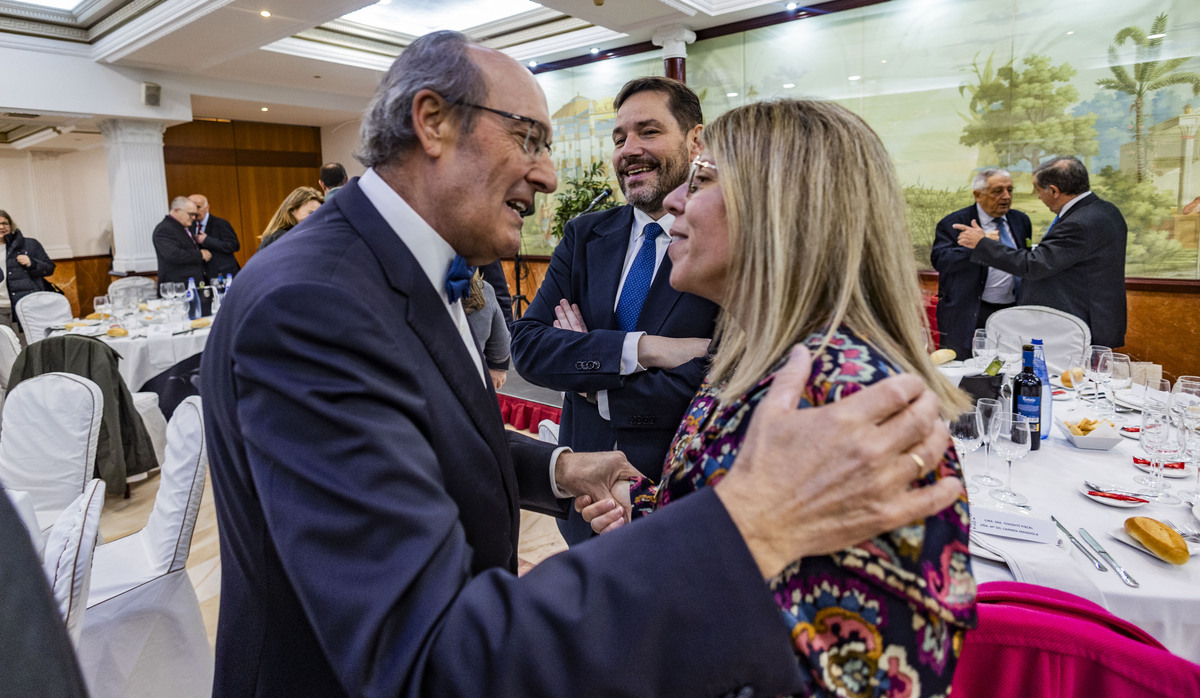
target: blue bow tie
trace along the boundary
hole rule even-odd
[[[477,268],[467,265],[464,258],[456,254],[446,275],[445,288],[451,304],[468,295],[470,291],[471,281]]]

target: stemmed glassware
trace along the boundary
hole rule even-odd
[[[982,474],[973,476],[971,480],[986,487],[997,487],[1003,482],[990,474],[990,461],[991,445],[994,440],[999,428],[995,418],[1004,412],[1002,404],[999,400],[988,398],[981,398],[976,403],[976,410],[979,421],[979,427],[983,443],[986,445],[985,456],[985,466]]]
[[[1178,427],[1182,430],[1185,443],[1185,460],[1196,472],[1196,489],[1178,491],[1177,495],[1185,502],[1191,505],[1200,504],[1200,376],[1181,376],[1177,380],[1172,392],[1171,401],[1171,411]]]
[[[1164,463],[1175,461],[1183,455],[1186,447],[1184,430],[1178,428],[1172,423],[1170,405],[1170,385],[1167,380],[1147,380],[1143,403],[1139,441],[1143,451],[1150,457],[1152,476],[1142,475],[1135,477],[1135,481],[1147,487],[1149,491],[1146,498],[1166,504],[1178,504],[1179,500],[1165,491],[1171,487],[1163,482]]]
[[[1095,393],[1092,397],[1083,399],[1096,400],[1102,398],[1102,391],[1100,381],[1106,377],[1106,373],[1110,371],[1110,365],[1112,350],[1108,347],[1100,345],[1090,345],[1085,353],[1084,373],[1094,386]]]
[[[979,368],[985,368],[988,362],[997,355],[994,339],[988,335],[985,329],[976,329],[972,341],[972,353],[974,360],[974,365]]]
[[[1000,413],[994,417],[998,427],[997,434],[992,438],[998,454],[1005,458],[1008,464],[1007,483],[1003,488],[994,489],[989,492],[990,496],[1002,502],[1017,505],[1024,505],[1028,501],[1026,497],[1014,491],[1012,487],[1012,462],[1022,458],[1029,453],[1031,442],[1030,425],[1023,416],[1009,413]]]
[[[94,296],[93,305],[94,311],[100,314],[100,318],[102,321],[110,318],[110,299],[108,295]]]
[[[966,455],[979,449],[983,442],[983,432],[982,421],[977,411],[969,411],[949,421],[949,432],[960,460],[960,465],[964,464]],[[968,483],[966,487],[967,494],[972,494],[978,491],[977,487]]]
[[[1108,398],[1105,404],[1105,414],[1110,417],[1116,413],[1116,395],[1117,391],[1128,389],[1132,384],[1132,366],[1130,357],[1125,354],[1115,352],[1108,355],[1107,369],[1103,374],[1103,380],[1109,389]]]

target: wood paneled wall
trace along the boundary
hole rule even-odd
[[[71,304],[74,317],[81,317],[93,312],[93,298],[106,293],[108,285],[112,279],[109,274],[112,264],[112,258],[106,254],[102,256],[84,257],[62,260],[55,260],[56,268],[54,274],[47,278],[62,290]]]
[[[236,256],[243,266],[257,249],[259,237],[282,201],[295,188],[301,186],[317,187],[321,164],[320,129],[315,127],[239,122],[195,121],[166,129],[164,136],[164,153],[168,191],[170,197],[200,193],[208,197],[212,214],[230,221],[239,237],[241,248]]]

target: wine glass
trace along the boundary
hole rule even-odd
[[[1177,380],[1172,392],[1170,407],[1174,421],[1182,431],[1185,442],[1185,460],[1197,472],[1196,489],[1178,491],[1177,495],[1185,502],[1191,505],[1200,504],[1200,376],[1181,376]]]
[[[1170,387],[1166,380],[1148,381],[1146,395],[1142,411],[1142,418],[1139,441],[1142,448],[1150,458],[1153,477],[1142,475],[1134,478],[1136,482],[1145,486],[1149,491],[1145,498],[1167,504],[1177,504],[1180,500],[1166,492],[1170,487],[1162,482],[1164,463],[1173,461],[1181,457],[1186,449],[1186,434],[1184,429],[1177,428],[1172,422],[1169,403],[1150,391],[1155,389],[1162,390]]]
[[[969,411],[961,414],[957,417],[949,421],[949,432],[960,460],[960,466],[964,465],[966,455],[979,449],[983,442],[983,434],[982,421],[977,411]],[[968,483],[966,487],[967,494],[972,494],[978,491],[977,487]]]
[[[1012,489],[1012,461],[1022,458],[1029,453],[1031,442],[1030,425],[1023,416],[1009,413],[999,413],[994,418],[997,423],[997,433],[992,439],[999,455],[1006,459],[1008,466],[1007,483],[1004,487],[991,490],[988,495],[999,501],[1015,505],[1027,504],[1027,498]]]
[[[1108,360],[1104,357],[1112,353],[1111,348],[1100,345],[1090,345],[1085,352],[1084,361],[1084,373],[1088,380],[1093,383],[1095,393],[1091,397],[1079,396],[1084,399],[1093,400],[1100,397],[1100,385],[1101,371],[1108,366]]]
[[[985,464],[983,473],[972,477],[973,481],[986,487],[997,487],[1003,482],[990,474],[990,459],[991,445],[999,428],[994,417],[1003,413],[1002,403],[998,400],[989,398],[980,398],[976,404],[976,410],[979,420],[979,426],[982,440],[986,447],[985,454]]]
[[[1087,364],[1087,352],[1074,353],[1068,357],[1066,367],[1064,374],[1070,375],[1071,388],[1075,390],[1077,396],[1082,397],[1083,392],[1083,388],[1082,384],[1086,373],[1085,368]],[[1060,380],[1066,388],[1066,383],[1060,375]]]
[[[1116,410],[1115,396],[1118,391],[1128,389],[1132,384],[1132,364],[1129,355],[1114,352],[1109,355],[1107,369],[1104,374],[1104,381],[1109,389],[1109,395],[1106,405],[1106,415],[1111,416],[1115,414]]]
[[[100,319],[105,320],[111,317],[109,312],[111,307],[110,303],[110,299],[108,295],[94,296],[93,305],[94,311],[100,314]]]
[[[1023,341],[1020,335],[1013,333],[1000,334],[996,339],[996,346],[997,352],[1004,363],[1004,373],[1010,374],[1020,370],[1019,366],[1014,368],[1014,364],[1019,364],[1021,359]]]
[[[979,368],[984,368],[989,361],[995,356],[994,346],[985,329],[976,329],[972,341],[972,355],[974,359],[974,365]]]

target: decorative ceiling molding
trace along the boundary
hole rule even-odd
[[[35,21],[69,25],[78,25],[78,19],[75,14],[66,10],[62,10],[6,0],[0,0],[0,16],[22,18]]]
[[[234,0],[165,0],[94,43],[93,60],[113,63],[164,38],[168,35],[204,16],[225,6]]]
[[[24,20],[4,16],[0,16],[0,32],[8,32],[49,39],[82,43],[87,43],[88,35],[86,31],[75,27],[51,24],[45,22]]]
[[[394,59],[407,44],[400,44],[389,41],[380,41],[365,37],[327,30],[322,25],[291,37],[295,39],[348,49],[361,51]]]
[[[84,42],[65,41],[59,38],[46,37],[38,35],[26,35],[14,32],[5,27],[6,18],[0,17],[0,48],[9,48],[51,54],[90,58],[91,48]]]
[[[530,42],[554,37],[567,33],[589,28],[595,26],[583,20],[567,17],[524,29],[495,36],[479,42],[488,48],[503,49]]]
[[[522,62],[558,52],[593,46],[597,44],[627,37],[628,34],[614,31],[603,27],[591,26],[591,27],[563,34],[502,49],[504,53],[517,60]]]
[[[390,67],[394,58],[364,51],[295,37],[289,37],[261,47],[266,51],[323,61],[384,72]]]
[[[504,34],[515,32],[537,25],[568,17],[566,14],[549,8],[540,8],[469,28],[465,33],[473,39],[477,41],[499,37]]]
[[[82,25],[89,26],[97,21],[118,10],[122,5],[127,4],[127,0],[85,0],[72,11],[75,17]]]
[[[0,0],[0,32],[10,32],[53,39],[93,44],[102,37],[160,4],[165,0],[89,0],[76,12],[65,11]]]
[[[403,47],[407,46],[418,37],[401,32],[342,19],[336,19],[313,28],[354,36]],[[302,36],[308,32],[302,32],[298,36]]]
[[[133,0],[123,4],[114,11],[104,17],[89,29],[89,40],[94,43],[108,34],[114,31],[126,23],[149,11],[165,0]]]

